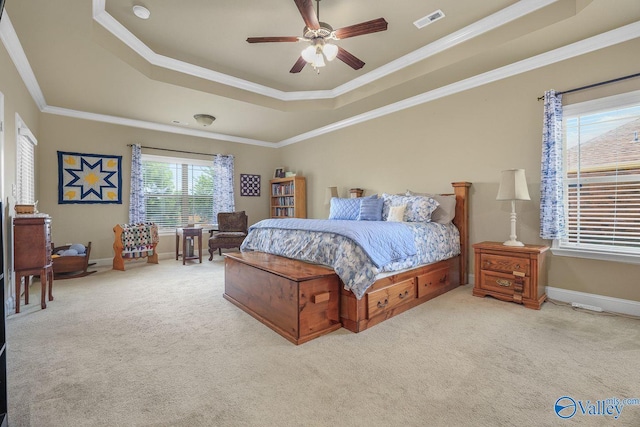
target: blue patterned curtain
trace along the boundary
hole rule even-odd
[[[543,136],[541,169],[540,236],[545,239],[557,239],[566,236],[566,228],[564,207],[563,162],[562,96],[551,90],[544,93],[544,117]]]
[[[130,195],[129,218],[129,223],[144,222],[146,217],[146,211],[143,176],[142,168],[141,147],[139,144],[132,144],[132,157],[131,178]]]
[[[213,162],[214,174],[213,197],[213,218],[217,223],[217,214],[220,212],[233,212],[235,208],[233,180],[234,178],[234,157],[229,155],[215,155]]]

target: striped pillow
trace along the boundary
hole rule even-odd
[[[382,221],[382,211],[384,200],[379,198],[363,198],[361,202],[358,220],[363,221]]]

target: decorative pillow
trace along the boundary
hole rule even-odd
[[[429,197],[421,196],[391,195],[384,193],[382,197],[384,201],[383,210],[383,219],[387,218],[389,214],[389,209],[394,206],[406,205],[405,216],[404,220],[408,222],[427,222],[431,221],[431,214],[438,206],[438,202]]]
[[[62,250],[58,252],[58,255],[63,256],[77,256],[79,255],[77,251],[74,249],[68,249],[66,250]]]
[[[407,190],[406,196],[423,196],[430,197],[437,201],[439,205],[431,216],[431,221],[443,224],[447,224],[451,222],[455,216],[456,199],[455,195],[443,195],[424,193],[418,193]]]
[[[357,220],[360,213],[360,209],[361,199],[357,198],[338,198],[335,197],[331,198],[329,220]]]
[[[376,197],[377,198],[363,198],[361,201],[360,210],[358,220],[365,221],[382,221],[382,211],[384,200]]]
[[[84,245],[82,244],[76,243],[78,244],[74,244],[70,245],[69,249],[77,251],[77,254],[84,254],[86,251],[86,249]]]
[[[391,206],[389,210],[389,213],[386,220],[388,221],[395,222],[403,222],[403,221],[405,214],[406,205],[400,205],[398,206]]]

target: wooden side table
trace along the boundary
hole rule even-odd
[[[178,260],[179,256],[182,256],[183,262],[184,266],[187,259],[199,259],[199,262],[202,263],[202,227],[184,227],[182,228],[176,228],[176,260]],[[195,238],[199,239],[198,240],[198,255],[187,255],[187,242],[189,239],[193,239],[195,248]],[[182,253],[179,253],[180,241],[182,244]]]
[[[526,245],[522,247],[505,246],[500,242],[481,242],[473,245],[475,253],[475,282],[473,292],[474,296],[482,297],[489,295],[498,299],[523,304],[526,308],[539,309],[546,298],[545,288],[546,282],[545,255],[549,247],[538,245]]]

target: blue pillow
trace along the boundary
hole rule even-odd
[[[362,198],[361,204],[359,213],[358,220],[365,221],[382,221],[382,212],[384,200],[380,198]]]
[[[331,198],[329,220],[357,220],[360,212],[361,199],[357,198],[338,198],[335,197]]]
[[[86,251],[85,245],[76,243],[77,244],[74,244],[70,245],[69,249],[77,251],[77,254],[84,254]]]

